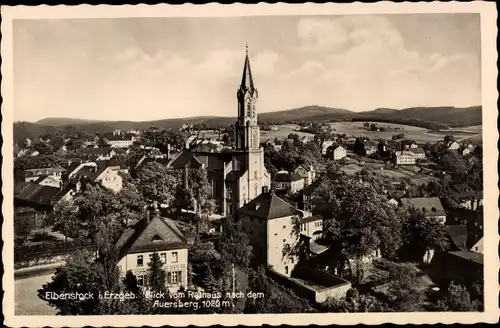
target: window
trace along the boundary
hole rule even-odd
[[[177,283],[178,281],[178,277],[177,272],[176,273],[175,271],[170,273],[171,275],[171,281],[169,282],[173,283]]]
[[[254,188],[256,197],[258,194],[258,188],[259,190],[258,185],[259,184],[255,184]]]
[[[286,229],[286,225],[283,225],[283,229]]]
[[[177,263],[178,261],[178,252],[172,252],[172,263]]]
[[[257,179],[258,179],[258,172],[256,169],[254,172],[254,178]]]
[[[283,239],[283,243],[286,243],[286,239]]]
[[[274,236],[277,236],[277,233],[274,233]]]
[[[139,267],[143,266],[143,255],[138,255],[137,258],[137,266]]]
[[[160,253],[160,257],[163,263],[166,263],[167,262],[166,257],[166,253]]]
[[[285,266],[285,274],[289,275],[287,274],[289,274],[288,266]]]
[[[142,287],[144,286],[144,275],[142,274],[138,275],[137,276],[137,286]]]

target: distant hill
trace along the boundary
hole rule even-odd
[[[259,114],[259,122],[264,123],[312,121],[353,120],[368,120],[394,122],[431,128],[435,125],[441,128],[451,126],[469,126],[482,124],[482,106],[477,106],[465,108],[447,107],[416,107],[403,109],[379,108],[371,111],[361,112],[354,112],[342,109],[314,105],[293,109],[262,113]],[[34,137],[55,132],[59,130],[69,133],[80,131],[90,133],[109,132],[115,129],[127,130],[138,129],[143,130],[151,127],[164,128],[180,128],[184,123],[197,124],[205,123],[206,126],[226,126],[235,123],[235,117],[200,116],[186,118],[157,120],[143,122],[121,121],[102,121],[65,118],[45,118],[36,123],[20,122],[14,123],[14,135],[17,141],[29,137]]]
[[[50,118],[45,118],[38,121],[35,123],[37,124],[49,126],[60,126],[67,125],[86,124],[102,122],[105,122],[101,120],[96,120],[78,119],[74,118],[54,117],[48,117]]]

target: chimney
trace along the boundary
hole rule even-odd
[[[262,193],[264,194],[268,194],[269,192],[269,187],[267,186],[263,186],[262,189]]]

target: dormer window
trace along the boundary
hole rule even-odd
[[[156,242],[163,241],[163,240],[159,235],[155,235],[152,239],[153,242]]]
[[[256,212],[260,207],[261,205],[258,203],[257,204],[256,202],[255,207]]]

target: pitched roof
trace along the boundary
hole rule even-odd
[[[415,154],[425,154],[425,150],[422,148],[418,147],[416,148],[412,148],[407,151],[409,151]]]
[[[14,188],[14,198],[20,200],[27,201],[34,204],[42,205],[46,206],[50,206],[57,195],[61,192],[60,188],[42,185],[34,183],[22,182],[23,183],[16,184]]]
[[[107,168],[106,166],[98,166],[97,168],[92,166],[84,166],[73,175],[76,177],[82,177],[87,178],[93,180],[97,179]]]
[[[155,216],[148,224],[145,220],[141,220],[133,226],[126,229],[119,238],[115,245],[118,249],[120,253],[120,257],[122,257],[126,254],[167,250],[187,248],[187,242],[184,236],[177,227],[174,221],[167,218],[163,218],[159,216]]]
[[[245,205],[238,210],[239,212],[244,214],[269,220],[274,219],[296,215],[303,214],[292,206],[287,203],[282,199],[278,197],[273,193],[263,193],[257,197],[250,202]]]
[[[244,66],[241,83],[240,85],[240,89],[250,91],[250,93],[254,93],[255,89],[253,78],[250,66],[250,61],[248,55],[248,47],[247,49],[247,53],[246,53]]]
[[[291,182],[298,181],[303,179],[303,177],[298,174],[282,173],[278,172],[275,176],[274,181],[279,182]]]
[[[479,264],[483,265],[483,254],[475,252],[469,251],[453,251],[451,252],[447,252],[450,254],[457,257]]]
[[[435,216],[442,216],[446,215],[446,214],[439,198],[437,197],[428,197],[426,198],[402,198],[400,202],[404,205],[411,206],[418,210],[424,210],[426,214],[429,213]]]
[[[445,227],[451,240],[451,241],[457,250],[466,251],[468,250],[466,243],[467,243],[468,233],[466,225],[448,225]]]

